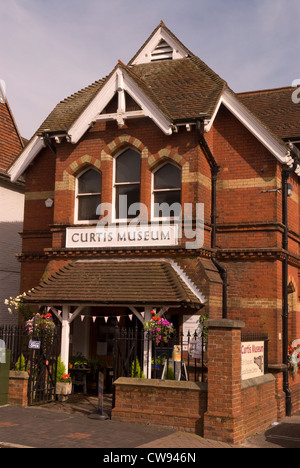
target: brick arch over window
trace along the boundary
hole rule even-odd
[[[184,167],[189,168],[189,164],[184,157],[179,154],[174,150],[168,148],[164,148],[159,151],[159,152],[148,157],[148,163],[151,170],[152,172],[162,164],[169,161],[175,163],[175,165],[177,165],[182,168]]]
[[[77,176],[83,171],[89,167],[94,168],[99,171],[101,166],[101,161],[98,159],[87,154],[79,157],[68,166],[63,172],[63,176],[62,180],[57,180],[55,184],[55,191],[65,190],[69,190],[74,191],[75,189],[75,181]]]
[[[87,154],[85,155],[80,157],[73,161],[66,170],[67,171],[69,175],[76,177],[87,168],[90,167],[95,169],[99,171],[101,166],[101,161],[98,159]]]
[[[117,137],[113,140],[102,150],[101,155],[101,160],[111,159],[117,154],[123,150],[127,148],[131,148],[139,152],[142,158],[148,158],[148,149],[139,139],[129,135],[125,134]]]

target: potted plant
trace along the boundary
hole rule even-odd
[[[57,396],[59,401],[65,401],[67,398],[72,392],[72,380],[69,373],[68,375],[66,372],[66,368],[63,362],[62,361],[60,356],[58,357],[57,366],[57,371],[56,390],[56,394]]]

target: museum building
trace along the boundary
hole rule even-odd
[[[269,336],[269,368],[283,373],[286,391],[287,340],[300,338],[298,270],[299,266],[299,175],[300,105],[292,101],[293,87],[235,94],[225,81],[182,44],[178,38],[161,22],[127,65],[119,61],[110,74],[61,101],[48,116],[9,169],[11,180],[16,181],[22,176],[26,178],[25,209],[22,237],[23,247],[18,257],[21,264],[21,293],[27,292],[26,300],[33,304],[50,307],[62,323],[62,359],[67,363],[70,356],[80,353],[88,357],[112,356],[113,328],[117,325],[128,327],[136,317],[138,323],[148,320],[153,309],[163,313],[181,330],[185,321],[197,315],[207,314],[212,320],[225,318],[245,322],[245,331]],[[289,383],[294,409],[300,408],[300,381],[298,376]],[[281,388],[278,394],[279,405],[285,405]]]

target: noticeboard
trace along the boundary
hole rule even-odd
[[[241,345],[242,372],[242,380],[246,380],[251,378],[258,377],[264,375],[264,365],[265,345],[265,341],[250,341],[246,342],[242,342]]]

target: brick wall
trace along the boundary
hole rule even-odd
[[[205,437],[226,442],[237,444],[243,443],[246,437],[265,429],[272,423],[277,420],[276,388],[275,379],[272,375],[267,375],[254,379],[250,379],[242,382],[241,377],[241,331],[244,326],[243,322],[228,320],[208,320],[209,329],[208,344],[208,396],[207,411],[204,416],[204,433]]]
[[[226,320],[209,320],[208,357],[208,383],[200,383],[124,378],[120,378],[114,382],[115,388],[115,407],[112,412],[112,419],[116,421],[122,421],[167,427],[182,431],[193,432],[206,438],[239,445],[243,443],[246,438],[269,427],[273,422],[278,420],[280,407],[277,398],[277,380],[271,373],[263,376],[241,381],[241,322]]]
[[[250,379],[242,382],[242,406],[243,416],[244,438],[246,438],[269,427],[272,423],[278,420],[277,406],[276,401],[276,390],[275,379],[272,374],[268,374],[262,377]]]
[[[8,404],[13,405],[23,406],[27,406],[28,402],[28,383],[29,377],[27,372],[19,371],[10,371],[9,379],[8,400]]]
[[[115,407],[112,411],[112,420],[138,423],[148,425],[161,426],[174,429],[203,435],[203,415],[206,410],[207,391],[205,383],[184,382],[126,378],[122,377],[114,382],[116,395]]]

